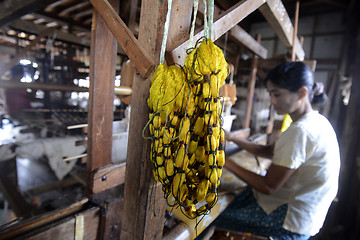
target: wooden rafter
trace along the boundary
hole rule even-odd
[[[55,2],[58,0],[14,0],[12,1],[2,1],[0,4],[0,27],[1,27],[29,13],[40,10],[44,8],[50,4]]]
[[[46,30],[47,28],[46,26],[35,24],[31,22],[18,19],[18,20],[13,21],[10,25],[12,29],[13,28],[19,30],[36,34],[38,34]],[[90,42],[89,40],[85,38],[81,38],[69,33],[67,33],[57,30],[55,30],[56,39],[63,40],[61,41],[69,42],[80,45],[85,46],[90,46]]]
[[[232,28],[247,16],[254,11],[264,4],[264,0],[243,0],[238,3],[220,15],[218,19],[214,21],[212,35],[211,39],[215,41]],[[171,54],[175,62],[179,64],[183,64],[185,60],[185,55],[183,54],[189,46],[188,36],[180,41],[176,48],[172,49]],[[197,30],[195,35],[192,42],[195,42],[203,36],[204,36],[204,31],[201,27],[201,29]]]
[[[291,51],[293,44],[293,34],[294,28],[289,17],[287,12],[281,0],[267,0],[259,9],[262,14],[272,27],[281,41],[285,46],[287,48]],[[294,50],[297,59],[301,61],[304,60],[305,54],[300,42],[299,38],[295,37]]]
[[[238,25],[233,26],[229,31],[229,37],[233,40],[239,44],[243,46],[250,51],[255,54],[262,58],[267,58],[267,49],[265,48],[260,44],[248,33],[242,28]],[[216,6],[214,6],[214,19],[218,19],[221,13],[221,10]],[[203,3],[201,0],[199,3],[199,11],[202,15],[204,10],[203,7]]]
[[[92,4],[104,21],[107,26],[113,34],[123,49],[141,75],[145,78],[147,78],[153,70],[155,66],[155,64],[143,47],[137,40],[132,33],[127,27],[120,17],[111,6],[107,0],[89,0]]]
[[[53,21],[57,22],[62,25],[67,25],[72,27],[72,28],[87,32],[90,32],[90,28],[89,25],[84,24],[80,22],[76,21],[73,20],[53,13],[41,10],[34,13],[31,14],[31,15],[38,18],[42,18],[48,21]]]

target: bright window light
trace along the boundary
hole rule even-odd
[[[31,61],[26,59],[21,59],[20,62],[20,64],[25,65],[30,65],[31,63]]]
[[[19,81],[26,83],[31,83],[32,81],[32,79],[30,75],[29,74],[25,74],[24,77]]]
[[[89,80],[81,79],[79,79],[79,86],[82,87],[89,87]]]

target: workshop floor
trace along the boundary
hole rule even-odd
[[[15,158],[1,162],[8,162],[11,164],[6,164],[6,171],[18,187],[19,192],[23,195],[25,200],[32,205],[33,209],[36,213],[40,213],[49,211],[69,205],[79,199],[84,195],[84,189],[82,185],[77,183],[55,188],[55,187],[45,191],[38,191],[42,188],[59,182],[55,174],[49,166],[47,159],[38,159],[34,160],[13,157]],[[5,198],[3,194],[0,191],[0,226],[17,218],[12,212],[10,204]],[[0,145],[11,143],[15,141],[13,132],[14,128],[10,122],[5,121],[0,129]],[[71,178],[71,176],[67,176],[66,178]],[[34,192],[38,192],[35,195]]]

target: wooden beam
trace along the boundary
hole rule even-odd
[[[250,51],[262,58],[267,58],[267,49],[262,46],[248,33],[242,28],[238,25],[233,26],[229,31],[229,37],[239,44],[240,44]],[[218,19],[221,13],[221,10],[216,6],[214,6],[214,19]],[[203,1],[199,1],[199,11],[202,15],[204,11],[203,2]]]
[[[137,40],[132,33],[127,27],[125,23],[124,23],[119,16],[111,6],[107,0],[90,0],[90,1],[99,14],[103,19],[107,26],[113,34],[125,52],[137,69],[141,76],[147,78],[151,73],[154,70],[155,64],[154,62],[141,44]]]
[[[93,16],[91,36],[90,61],[90,77],[89,100],[88,129],[87,176],[87,181],[89,184],[87,187],[87,194],[92,195],[93,186],[92,185],[94,171],[104,166],[111,164],[112,134],[113,110],[114,87],[114,83],[116,67],[116,56],[117,42],[110,30],[106,25],[96,9],[94,9]],[[115,8],[119,8],[119,0],[113,0],[112,2]]]
[[[287,48],[291,50],[293,44],[295,45],[294,49],[296,56],[300,61],[304,61],[305,54],[303,49],[298,38],[295,39],[295,43],[293,43],[293,33],[294,29],[290,19],[286,10],[281,0],[267,0],[259,9],[259,10],[272,27],[276,33],[279,38],[285,46]]]
[[[26,14],[40,10],[44,8],[52,3],[56,2],[58,0],[14,0],[10,1],[2,1],[0,4],[0,27],[2,27],[6,25],[14,20],[18,19]]]
[[[237,25],[235,25],[229,32],[229,36],[249,50],[253,53],[260,57],[260,58],[265,59],[267,58],[267,49],[265,48],[254,39],[251,35],[247,33],[244,29]]]
[[[242,0],[231,8],[226,11],[220,15],[218,19],[214,21],[212,35],[211,40],[215,41],[232,28],[247,16],[264,4],[265,0]],[[171,51],[171,55],[175,63],[182,64],[184,63],[186,55],[182,54],[189,48],[189,37],[187,36],[180,40],[176,45],[177,47],[173,49],[168,49]],[[197,30],[194,36],[193,41],[194,43],[199,39],[204,36],[204,32],[203,28]]]
[[[152,168],[150,160],[150,141],[142,138],[142,131],[148,120],[149,109],[146,102],[150,86],[150,78],[144,80],[141,76],[135,75],[133,83],[133,89],[137,89],[132,96],[132,108],[130,120],[126,169],[126,175],[124,191],[124,206],[122,216],[122,222],[120,239],[124,240],[131,239],[161,239],[164,223],[165,208],[166,204],[164,198],[161,184],[156,182],[152,175]],[[159,59],[164,29],[163,30],[166,17],[167,1],[149,0],[143,0],[141,10],[139,32],[139,41],[146,49],[153,59]],[[192,0],[174,0],[172,3],[171,22],[169,27],[175,35],[182,30],[180,27],[184,27],[189,28],[182,22],[188,22],[191,15],[193,2]],[[168,43],[174,40],[174,36],[171,33],[168,37]],[[145,135],[149,135],[148,130]]]
[[[294,26],[293,37],[292,42],[294,43],[296,41],[298,28],[299,9],[300,4],[299,1],[300,0],[297,0],[295,10],[295,15]],[[293,61],[297,60],[296,59],[295,48],[295,44],[292,44],[291,59]],[[301,46],[302,46],[302,42],[300,41]]]
[[[108,189],[115,187],[124,183],[125,181],[125,175],[126,163],[123,163],[119,164],[112,164],[108,166],[103,167],[95,171],[93,175],[93,190],[92,188],[93,193],[99,193]]]

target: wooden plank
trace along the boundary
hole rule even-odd
[[[100,211],[99,207],[93,207],[75,215],[53,222],[43,225],[34,229],[30,232],[20,236],[21,239],[28,239],[35,240],[50,239],[55,240],[68,239],[72,239],[76,240],[80,239],[91,240],[96,240],[98,235],[98,231]]]
[[[128,145],[126,169],[126,175],[124,191],[124,206],[122,216],[121,232],[120,239],[161,239],[164,223],[165,208],[166,204],[163,195],[161,184],[156,182],[152,175],[150,159],[150,141],[142,139],[142,131],[148,120],[149,109],[146,102],[147,97],[149,93],[150,82],[149,78],[145,80],[139,76],[135,76],[133,84],[133,89],[137,89],[132,96],[132,106]],[[167,5],[167,1],[148,0],[143,0],[141,9],[139,35],[139,41],[146,49],[153,59],[159,59],[163,34],[163,30]],[[176,0],[172,2],[171,22],[169,29],[173,29],[174,34],[179,30],[179,23],[186,20],[182,16],[186,16],[190,19],[193,0]],[[170,34],[167,41],[172,41],[174,37]],[[187,14],[180,13],[183,11],[189,12]],[[147,136],[149,131],[146,131]]]
[[[259,10],[272,27],[276,33],[279,38],[285,46],[287,48],[291,50],[292,44],[295,45],[294,49],[296,56],[300,61],[304,61],[305,54],[300,42],[298,38],[295,39],[295,43],[293,44],[293,33],[294,29],[290,19],[286,10],[281,0],[267,0],[259,9]]]
[[[113,35],[106,25],[102,18],[94,8],[93,16],[91,36],[90,63],[90,77],[89,100],[88,128],[87,175],[87,182],[92,183],[93,175],[93,171],[107,165],[111,164],[112,134],[113,110],[114,85],[116,61],[116,54],[117,42]],[[87,193],[91,194],[93,184],[88,184]],[[113,4],[116,9],[119,5],[119,0],[114,0]]]
[[[84,216],[84,240],[97,240],[98,234],[98,227],[100,223],[100,217],[99,219],[100,213],[100,209],[97,207],[93,207],[93,208],[86,210],[80,213]]]
[[[260,44],[248,33],[242,28],[238,25],[233,26],[229,31],[229,37],[233,40],[239,44],[240,44],[250,51],[262,58],[267,58],[267,49],[265,48]],[[214,18],[217,19],[221,13],[221,10],[216,6],[214,6]],[[203,2],[203,1],[199,1],[199,11],[202,15],[204,11]]]
[[[39,34],[31,43],[24,48],[11,59],[9,63],[5,64],[5,66],[0,67],[0,78],[9,70],[23,58],[26,53],[39,42],[44,37],[45,37],[50,34],[55,30],[53,29],[49,28]]]
[[[13,239],[16,237],[23,235],[27,232],[33,231],[33,230],[50,223],[62,219],[83,209],[85,204],[88,202],[88,199],[84,199],[75,203],[68,207],[43,214],[33,218],[21,221],[18,224],[10,225],[7,229],[0,231],[0,239],[4,240],[7,239]]]
[[[123,209],[123,198],[118,198],[106,204],[105,208],[106,214],[105,213],[105,218],[103,218],[104,222],[100,223],[104,226],[104,232],[103,239],[107,240],[110,239],[119,239],[121,227],[121,216]],[[109,213],[115,213],[113,214],[108,214]]]
[[[40,233],[34,235],[30,237],[30,236],[25,239],[32,240],[53,239],[53,240],[62,239],[74,239],[75,225],[75,220],[76,219],[72,218],[60,224],[56,223],[46,226],[43,228],[47,227],[47,229],[45,230],[40,230]]]
[[[99,193],[106,190],[114,187],[124,183],[125,181],[125,177],[126,163],[123,163],[119,164],[114,164],[107,166],[101,168],[95,171],[93,175],[93,181],[92,179],[93,185],[92,192],[95,193]]]
[[[121,19],[119,16],[111,6],[107,0],[90,0],[94,8],[95,8],[117,40],[142,77],[147,78],[151,73],[154,70],[155,64],[149,55],[127,27],[125,23]]]
[[[56,0],[26,0],[28,1],[20,0],[14,0],[10,1],[1,1],[0,6],[0,27],[2,27],[6,25],[12,21],[32,12],[35,12],[44,8],[52,3],[58,1]]]
[[[254,54],[253,55],[251,63],[250,73],[248,85],[247,95],[246,102],[246,106],[244,118],[244,128],[249,128],[250,126],[250,122],[252,109],[253,103],[254,91],[255,87],[256,79],[258,64],[258,56]],[[260,42],[260,37],[258,34],[257,39],[257,41]]]
[[[247,16],[264,4],[265,0],[242,0],[226,11],[220,15],[218,19],[214,21],[213,25],[212,40],[215,41],[232,28]],[[179,41],[176,48],[172,49],[168,49],[171,51],[171,56],[174,62],[179,64],[183,64],[185,60],[186,55],[182,54],[189,48],[189,42],[188,37],[186,37]],[[193,40],[194,43],[199,39],[204,36],[204,31],[202,28],[197,30]]]

